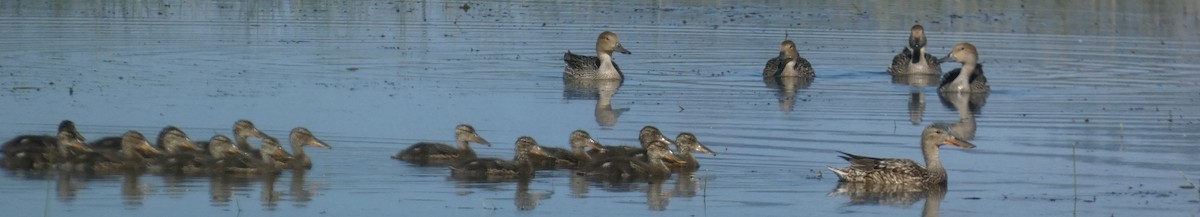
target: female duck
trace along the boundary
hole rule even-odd
[[[940,63],[935,56],[926,52],[925,49],[927,42],[922,25],[914,25],[911,29],[909,40],[909,45],[900,53],[894,57],[892,63],[886,71],[891,75],[923,74],[936,75],[941,73]]]
[[[408,148],[401,151],[391,158],[401,160],[421,165],[448,165],[457,162],[476,158],[476,154],[467,143],[472,142],[485,145],[490,147],[490,143],[486,140],[478,135],[472,126],[465,124],[461,124],[456,127],[455,136],[458,148],[453,147],[442,143],[422,142],[413,145]]]
[[[625,49],[621,44],[618,36],[614,33],[605,30],[598,38],[596,44],[597,57],[578,55],[574,54],[568,51],[564,54],[564,61],[566,64],[563,74],[564,80],[584,80],[588,79],[605,80],[623,80],[623,74],[613,60],[612,54],[614,51],[626,54],[631,54],[631,52]]]
[[[684,132],[678,135],[675,141],[678,152],[674,155],[683,163],[671,164],[667,165],[673,169],[679,169],[687,171],[696,171],[700,166],[697,159],[693,156],[691,152],[703,153],[715,155],[717,154],[699,142],[697,138],[692,133]]]
[[[944,185],[947,181],[946,169],[942,166],[939,156],[939,148],[943,143],[968,149],[976,146],[971,143],[957,139],[949,133],[949,128],[942,124],[935,124],[926,128],[922,133],[921,146],[926,163],[926,168],[909,159],[890,159],[861,156],[840,152],[845,156],[838,156],[850,162],[851,166],[841,169],[829,167],[839,178],[841,182],[856,182],[886,184],[935,184]]]
[[[516,141],[515,146],[516,153],[512,161],[508,161],[495,158],[481,158],[464,161],[450,168],[454,177],[466,179],[496,179],[519,178],[532,178],[534,170],[532,163],[529,159],[533,156],[544,156],[546,155],[534,139],[527,136],[522,136]]]
[[[941,62],[958,62],[963,64],[962,68],[956,69],[951,71],[942,78],[942,82],[939,88],[939,92],[976,93],[983,93],[988,92],[990,88],[987,83],[987,80],[984,74],[982,65],[977,63],[978,55],[976,47],[969,43],[964,42],[955,45],[947,56],[939,60]]]
[[[601,146],[603,149],[594,149],[587,151],[591,158],[596,159],[600,159],[614,157],[629,156],[627,157],[643,156],[646,148],[652,141],[660,141],[671,145],[671,141],[664,136],[659,129],[650,125],[646,125],[639,132],[639,141],[640,147],[624,146]]]
[[[293,151],[295,153],[292,157],[290,161],[287,162],[286,167],[292,169],[312,169],[312,160],[307,156],[303,147],[308,146],[318,147],[328,149],[333,149],[330,145],[315,137],[308,129],[302,127],[298,127],[291,130],[289,141]]]
[[[815,73],[809,61],[804,58],[799,56],[795,43],[790,40],[784,40],[780,46],[778,56],[769,60],[763,70],[763,77],[771,77],[775,78],[782,77],[813,77]]]
[[[248,140],[250,136],[256,137],[261,139],[268,137],[267,135],[258,130],[252,122],[248,120],[242,119],[235,122],[233,133],[235,140],[235,145],[243,151],[256,156],[260,154],[258,150],[254,149]]]
[[[174,126],[166,126],[160,132],[156,145],[158,149],[166,152],[159,162],[161,169],[167,172],[182,173],[197,173],[202,171],[208,161],[209,156],[205,154],[204,150],[198,148],[182,130]]]
[[[215,135],[209,140],[208,147],[209,155],[211,156],[210,169],[214,174],[231,173],[252,173],[257,171],[256,167],[261,164],[261,157],[256,156],[252,156],[238,149],[230,138],[222,135]]]
[[[585,150],[589,147],[600,152],[605,152],[604,148],[599,145],[585,130],[575,130],[570,137],[570,142],[571,150],[567,150],[562,148],[550,147],[539,147],[549,156],[545,157],[536,157],[532,158],[533,164],[537,169],[552,169],[575,168],[588,164],[592,159]]]

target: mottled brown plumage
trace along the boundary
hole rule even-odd
[[[934,184],[946,184],[947,177],[945,169],[942,165],[939,156],[939,145],[948,144],[968,149],[976,146],[968,142],[959,140],[950,134],[947,126],[940,124],[935,124],[926,128],[922,133],[921,146],[927,167],[923,167],[910,159],[899,159],[879,158],[855,155],[838,151],[844,156],[838,156],[850,162],[850,166],[845,168],[837,168],[829,167],[839,178],[843,182],[860,182],[890,184],[917,184],[921,183]]]
[[[461,124],[456,127],[455,137],[458,148],[453,147],[442,143],[422,142],[413,145],[403,150],[392,156],[393,159],[401,160],[424,166],[437,166],[452,165],[458,162],[476,158],[476,154],[467,143],[473,142],[485,145],[490,147],[490,143],[476,133],[475,129],[471,126],[466,124]]]
[[[906,48],[894,57],[890,66],[888,67],[887,72],[892,75],[923,74],[937,75],[941,73],[940,63],[934,55],[924,52],[927,45],[927,41],[922,25],[914,25],[910,30],[909,44]]]

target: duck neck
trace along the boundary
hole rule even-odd
[[[533,168],[527,152],[519,152],[514,158],[514,162],[516,165],[518,174],[523,175],[528,175],[533,173]]]
[[[939,153],[937,144],[931,143],[927,141],[922,141],[923,145],[923,153],[926,163],[926,169],[930,175],[927,178],[929,183],[944,183],[946,179],[946,170],[942,165],[940,161]]]
[[[954,91],[963,92],[971,92],[970,85],[969,86],[971,76],[975,73],[976,65],[974,61],[969,61],[967,62],[963,62],[963,65],[959,73],[950,84],[950,90]]]
[[[458,148],[460,151],[460,158],[463,159],[472,159],[476,157],[476,154],[465,139],[460,139],[457,141]]]
[[[238,149],[249,151],[254,150],[248,141],[248,136],[246,136],[238,134],[236,137],[236,139],[235,143]]]
[[[598,69],[598,73],[597,78],[602,79],[621,79],[621,74],[616,68],[613,62],[611,54],[603,52],[598,52],[596,57],[600,60],[600,65]]]
[[[298,160],[305,159],[307,158],[306,153],[301,143],[294,142],[294,139],[292,143],[291,141],[291,145],[293,150],[293,156],[294,160]]]

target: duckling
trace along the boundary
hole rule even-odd
[[[707,147],[700,143],[693,133],[685,132],[681,132],[675,141],[678,152],[674,155],[682,162],[675,164],[669,164],[667,165],[673,169],[678,169],[688,171],[696,171],[700,166],[697,159],[690,153],[693,152],[711,154],[715,157],[716,153],[711,150]]]
[[[546,154],[532,137],[522,136],[516,141],[515,146],[516,151],[513,160],[509,161],[493,158],[480,158],[464,161],[450,167],[453,177],[463,179],[485,179],[490,180],[499,179],[522,178],[533,178],[534,169],[530,160],[531,156],[546,156]]]
[[[77,131],[74,123],[69,120],[62,120],[58,127],[58,132],[55,136],[43,135],[24,135],[18,136],[4,143],[0,148],[0,153],[3,153],[4,157],[1,167],[13,169],[41,169],[54,167],[55,162],[62,162],[62,160],[69,158],[68,156],[82,152],[89,152],[89,149],[82,145],[86,139]]]
[[[784,40],[780,46],[778,56],[769,60],[763,70],[763,77],[770,77],[774,78],[785,77],[812,77],[816,74],[809,61],[799,55],[795,43],[790,40]]]
[[[988,92],[990,88],[984,75],[983,66],[977,63],[978,59],[978,53],[975,46],[969,43],[964,42],[955,45],[947,55],[938,61],[941,62],[957,62],[962,63],[962,67],[951,71],[942,78],[942,82],[939,88],[939,92],[980,93]]]
[[[564,61],[566,64],[563,74],[564,80],[581,80],[585,79],[610,80],[623,80],[623,74],[617,65],[613,60],[612,54],[614,51],[626,54],[631,54],[631,52],[624,48],[621,44],[618,36],[614,33],[609,31],[605,31],[597,38],[596,47],[597,57],[589,56],[577,55],[567,51],[564,55]]]
[[[174,126],[166,126],[161,130],[156,143],[157,148],[165,152],[165,155],[160,158],[158,162],[158,169],[162,172],[189,174],[201,173],[205,170],[209,156],[201,149],[194,144],[184,131]]]
[[[476,154],[467,143],[473,142],[490,147],[490,143],[486,140],[477,134],[475,129],[471,125],[465,124],[461,124],[456,127],[455,137],[458,148],[453,147],[442,143],[426,142],[416,143],[392,156],[393,159],[401,160],[424,166],[431,165],[450,165],[456,162],[468,160],[476,158]]]
[[[594,162],[585,174],[593,176],[605,177],[619,179],[629,179],[633,178],[650,179],[664,179],[669,178],[671,172],[667,165],[668,163],[683,163],[669,150],[667,141],[661,140],[653,140],[649,144],[643,157],[623,156],[618,156],[599,161]]]
[[[659,129],[651,125],[646,125],[639,132],[639,141],[640,147],[622,146],[601,146],[604,151],[602,152],[597,149],[589,150],[588,153],[592,158],[604,158],[620,156],[629,156],[631,157],[645,154],[645,148],[653,141],[662,141],[668,144],[672,143],[661,132]]]
[[[296,127],[291,131],[289,141],[293,151],[295,153],[292,157],[291,160],[286,163],[286,167],[292,169],[312,169],[312,161],[306,154],[302,146],[310,146],[331,149],[333,148],[329,145],[316,137],[307,129],[302,127]]]
[[[243,119],[239,119],[241,120],[236,121],[234,126],[233,133],[236,147],[237,147],[243,151],[256,156],[260,154],[258,150],[254,149],[248,140],[250,136],[256,137],[261,139],[269,136],[257,129],[251,121]]]
[[[90,148],[94,150],[106,160],[98,162],[92,166],[92,170],[99,172],[112,172],[126,170],[141,170],[146,168],[152,158],[161,156],[163,153],[149,144],[144,135],[137,131],[129,130],[119,138],[119,142],[114,142],[111,138],[106,138],[90,144]]]
[[[260,157],[252,156],[247,153],[241,151],[236,147],[231,139],[222,135],[215,135],[209,140],[208,149],[209,155],[211,156],[210,169],[213,174],[232,173],[255,173],[257,168],[262,162]]]
[[[583,130],[577,130],[571,133],[570,140],[571,151],[562,148],[552,147],[540,147],[549,157],[534,156],[531,160],[536,169],[549,169],[578,168],[587,164],[593,159],[587,153],[585,149],[589,147],[602,153],[606,151],[590,136],[590,134]]]
[[[268,136],[262,139],[260,154],[261,163],[258,169],[259,173],[278,173],[282,168],[287,168],[288,164],[292,159],[291,155],[286,151],[277,139]]]
[[[915,25],[910,29],[909,45],[900,53],[894,57],[892,63],[887,70],[888,74],[893,75],[924,74],[933,75],[937,75],[941,73],[940,63],[935,56],[926,52],[925,49],[927,42],[922,25]]]

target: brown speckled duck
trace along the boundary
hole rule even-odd
[[[90,148],[94,150],[106,160],[95,163],[92,167],[93,170],[99,172],[112,172],[128,170],[140,170],[144,169],[151,163],[153,158],[161,156],[163,153],[159,150],[151,146],[142,133],[132,130],[125,133],[115,141],[110,137],[90,144]]]
[[[534,156],[531,160],[536,169],[565,169],[569,168],[574,169],[588,164],[592,159],[585,150],[589,147],[600,152],[604,152],[604,148],[591,137],[589,133],[583,130],[575,130],[571,135],[569,140],[571,149],[570,150],[554,147],[540,147],[547,155],[546,157]]]
[[[795,43],[790,40],[784,40],[780,46],[778,56],[769,60],[766,64],[763,71],[763,76],[775,78],[784,77],[811,77],[815,76],[815,72],[809,61],[799,55]]]
[[[485,145],[490,147],[490,143],[486,140],[477,134],[475,129],[471,125],[461,124],[456,127],[455,137],[458,148],[453,147],[442,143],[426,142],[421,142],[413,145],[399,152],[391,158],[401,160],[420,165],[451,165],[457,162],[476,158],[476,154],[467,143],[472,142]]]
[[[623,74],[613,60],[612,54],[614,51],[626,54],[632,54],[621,45],[619,37],[614,32],[605,31],[597,38],[596,47],[597,56],[586,56],[573,54],[569,51],[564,54],[564,61],[566,64],[563,74],[564,80],[623,80]]]
[[[78,154],[91,152],[91,150],[84,145],[86,139],[77,131],[74,123],[69,120],[62,120],[58,127],[58,132],[55,136],[45,135],[24,135],[18,136],[4,143],[0,148],[0,153],[3,153],[2,167],[12,169],[42,169],[54,167],[59,163],[65,163],[69,161],[73,161]]]
[[[671,173],[667,163],[683,163],[669,150],[667,141],[661,140],[653,140],[648,143],[645,155],[633,156],[617,156],[594,162],[584,174],[592,176],[614,179],[668,179]]]
[[[942,124],[935,124],[928,127],[922,132],[921,147],[926,163],[925,168],[910,159],[890,159],[861,156],[840,152],[845,156],[838,156],[850,162],[851,166],[844,168],[837,168],[829,167],[839,178],[841,182],[858,182],[888,184],[940,184],[944,185],[947,181],[947,175],[939,157],[939,148],[943,143],[968,149],[976,146],[968,142],[959,140],[950,134],[948,127]]]
[[[331,149],[333,148],[323,141],[315,137],[308,129],[302,127],[298,127],[291,130],[289,141],[293,151],[295,153],[292,157],[290,161],[287,162],[286,167],[292,169],[312,169],[312,161],[306,154],[303,146],[310,146]]]
[[[455,165],[450,167],[453,177],[461,179],[483,179],[490,180],[520,178],[532,178],[534,170],[530,157],[533,156],[546,156],[537,143],[533,138],[526,136],[522,136],[515,142],[515,156],[511,161],[494,158],[479,158],[463,161]]]
[[[675,141],[678,152],[675,153],[676,157],[680,159],[682,163],[669,164],[667,165],[673,169],[678,169],[688,171],[696,171],[700,166],[697,159],[690,153],[693,152],[716,155],[712,150],[700,143],[693,133],[683,132],[678,135]]]

